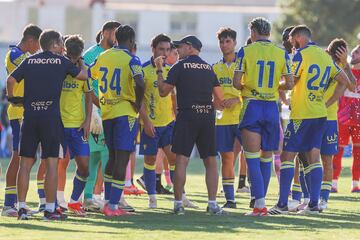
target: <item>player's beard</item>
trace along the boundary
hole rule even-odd
[[[355,65],[359,63],[360,63],[360,57],[356,58],[358,59],[351,59],[350,63],[351,65]]]

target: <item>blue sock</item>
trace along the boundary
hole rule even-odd
[[[261,173],[263,178],[264,186],[264,195],[265,197],[268,189],[268,186],[270,181],[272,169],[272,164],[273,158],[271,157],[269,158],[261,158],[260,161],[260,165]]]
[[[37,182],[38,194],[39,198],[45,198],[44,184],[44,180],[37,180]]]
[[[73,180],[73,189],[71,197],[72,200],[77,201],[81,195],[85,187],[86,183],[86,177],[84,177],[80,176],[79,172],[77,171],[76,170],[76,174]]]
[[[300,169],[300,173],[299,177],[301,188],[302,194],[303,192],[303,197],[305,198],[309,198],[309,193],[306,182],[305,177],[304,169],[301,164]]]
[[[223,188],[225,195],[225,197],[227,201],[235,202],[234,191],[234,178],[224,178],[223,176],[222,180]]]
[[[173,184],[174,184],[174,179],[175,165],[171,165],[169,166],[170,174],[170,178]]]
[[[332,187],[332,181],[323,181],[321,186],[320,199],[325,200],[327,202],[329,199],[330,192]]]
[[[5,195],[4,206],[10,207],[14,207],[16,202],[17,202],[17,193],[16,186],[10,186],[5,188]]]
[[[302,195],[301,189],[301,185],[299,184],[294,183],[292,187],[292,199],[295,200],[299,201],[300,203],[301,199],[301,195]]]
[[[144,168],[143,172],[144,174],[145,184],[148,195],[152,195],[156,194],[156,180],[155,165],[151,165],[144,163]]]
[[[283,207],[287,206],[288,202],[288,198],[291,186],[292,181],[294,176],[294,163],[290,161],[286,161],[281,163],[280,178],[280,194],[278,203],[278,207]]]
[[[105,191],[104,196],[105,200],[109,201],[110,199],[111,190],[112,182],[112,176],[110,175],[104,174],[104,188],[105,186],[104,193]]]
[[[59,206],[58,201],[56,196],[55,199],[55,211]]]
[[[311,184],[310,189],[310,198],[309,207],[311,207],[318,206],[318,202],[320,197],[321,186],[323,174],[323,171],[321,163],[314,163],[309,165],[310,169]]]
[[[250,179],[252,192],[254,195],[255,199],[265,198],[264,189],[264,182],[260,167],[260,152],[248,152],[244,151],[248,169],[249,173],[249,177]]]
[[[113,178],[112,182],[111,191],[109,202],[109,204],[112,204],[117,205],[119,203],[121,195],[122,195],[123,189],[125,185],[125,181],[115,180]]]

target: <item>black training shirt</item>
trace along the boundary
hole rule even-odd
[[[63,83],[65,78],[69,73],[72,77],[76,77],[82,71],[68,59],[60,55],[55,54],[48,51],[46,51],[26,58],[14,71],[11,75],[13,77],[19,82],[24,80],[24,118],[35,116],[42,117],[60,117],[60,99]]]
[[[213,88],[220,85],[214,72],[210,64],[209,64],[196,55],[192,55],[179,61],[171,68],[165,81],[167,83],[175,86],[176,88],[178,111],[189,110],[193,110],[199,113],[207,113],[213,110],[212,98]]]

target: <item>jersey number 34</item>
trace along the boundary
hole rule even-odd
[[[109,86],[110,90],[116,91],[116,95],[120,96],[121,90],[120,79],[121,73],[121,69],[117,68],[114,68],[114,70],[112,73],[112,75]],[[99,71],[103,72],[103,74],[101,80],[102,83],[100,84],[99,88],[102,93],[106,93],[108,89],[108,72],[109,74],[108,68],[104,67],[100,67]]]

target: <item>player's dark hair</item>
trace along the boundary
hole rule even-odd
[[[216,32],[218,40],[222,40],[220,39],[228,37],[232,38],[235,42],[237,35],[236,31],[228,27],[222,27]]]
[[[162,33],[154,37],[151,41],[151,46],[152,48],[156,48],[160,42],[167,42],[171,43],[171,41],[170,37],[169,37],[166,35]]]
[[[329,53],[335,60],[335,61],[339,61],[338,57],[336,55],[336,51],[343,47],[347,49],[347,44],[345,40],[341,38],[334,38],[330,43],[327,49]]]
[[[171,41],[170,48],[171,50],[176,49],[176,45],[172,42]]]
[[[96,38],[96,43],[99,44],[101,40],[102,35],[102,31],[100,29],[97,33]]]
[[[312,33],[310,29],[310,28],[305,25],[297,25],[299,26],[295,26],[290,32],[289,35],[293,37],[294,36],[299,34],[303,36],[305,36],[309,38],[311,38]]]
[[[64,43],[71,35],[66,34],[68,35],[64,35],[63,34],[62,39]]]
[[[290,33],[293,29],[295,26],[290,26],[288,27],[283,30],[282,37],[282,41],[286,42],[287,41],[289,40]]]
[[[249,36],[246,41],[245,44],[245,46],[250,45],[252,42],[251,37]]]
[[[122,25],[119,22],[115,21],[108,21],[104,23],[102,27],[102,32],[106,31],[107,30],[112,30],[119,27],[120,26]]]
[[[37,26],[33,24],[29,24],[24,28],[23,33],[22,41],[26,41],[27,39],[32,38],[36,40],[38,40],[42,32],[42,29],[41,29]]]
[[[131,41],[135,41],[135,32],[133,28],[131,26],[127,25],[122,25],[118,27],[115,32],[116,39],[119,45],[123,44],[130,40]]]
[[[61,37],[60,33],[54,30],[44,30],[41,34],[39,38],[40,45],[43,51],[46,51],[50,49],[53,44],[62,42],[61,41]]]
[[[258,18],[254,18],[249,24],[249,29],[254,31],[258,34],[261,35],[266,36],[270,35],[271,27],[271,26],[270,22],[266,19],[261,17],[256,17]]]
[[[80,57],[84,49],[84,40],[78,35],[71,35],[66,39],[65,44],[65,46],[66,52],[69,57]]]

